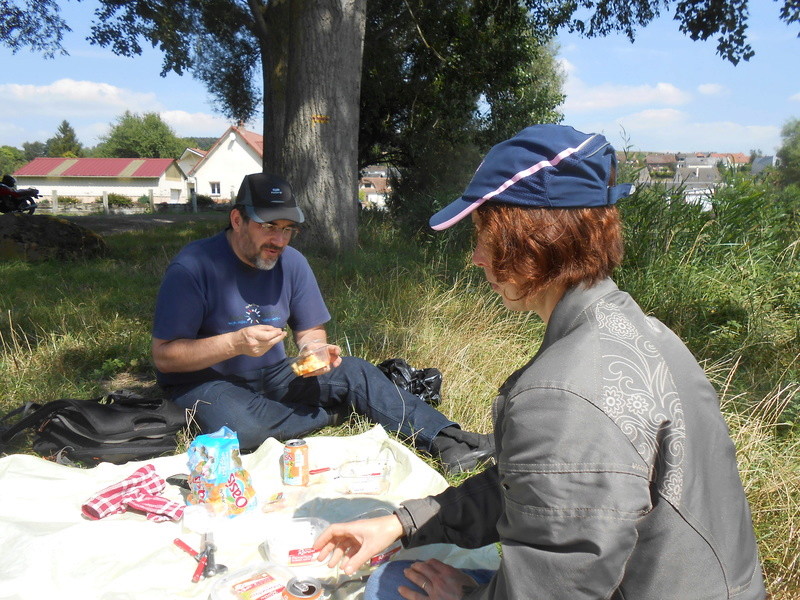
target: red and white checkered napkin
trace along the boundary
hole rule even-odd
[[[155,467],[150,463],[137,470],[126,479],[105,488],[89,499],[82,506],[82,512],[85,517],[92,520],[97,520],[113,514],[118,514],[124,512],[129,508],[145,512],[148,520],[157,522],[180,519],[185,507],[157,494],[163,491],[166,483],[155,471]]]

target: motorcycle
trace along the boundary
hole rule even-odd
[[[38,206],[35,200],[40,196],[38,189],[34,188],[16,189],[16,179],[9,175],[5,175],[0,183],[0,213],[18,213],[32,215]]]

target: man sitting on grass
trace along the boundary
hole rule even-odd
[[[324,326],[331,319],[307,259],[289,244],[305,219],[288,182],[279,177],[260,173],[244,177],[226,229],[215,236],[190,243],[180,251],[168,267],[157,298],[153,330],[152,352],[160,386],[181,407],[195,410],[194,417],[205,433],[227,426],[236,432],[242,449],[252,450],[269,437],[284,440],[303,436],[339,422],[353,411],[411,440],[419,448],[437,457],[447,473],[467,472],[492,456],[494,448],[489,436],[467,432],[418,397],[394,385],[375,365],[354,357],[341,357],[338,345],[327,345],[331,365],[300,377],[293,372],[284,348],[285,326],[291,328],[297,348],[328,343]]]

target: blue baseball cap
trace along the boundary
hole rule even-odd
[[[632,193],[635,187],[630,184],[609,185],[612,174],[616,169],[617,161],[614,149],[602,135],[582,133],[569,126],[549,124],[527,127],[515,136],[492,147],[483,160],[462,196],[431,217],[429,223],[434,230],[444,230],[465,218],[485,202],[495,202],[533,208],[571,208],[607,206]]]

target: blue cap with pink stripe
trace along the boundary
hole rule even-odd
[[[617,161],[614,149],[602,135],[582,133],[569,126],[549,124],[527,127],[514,137],[496,145],[487,153],[463,195],[430,218],[430,226],[435,230],[443,230],[460,221],[486,202],[495,202],[533,208],[564,208],[597,207],[615,204],[619,199],[632,193],[634,187],[630,184],[609,185],[616,170]]]

